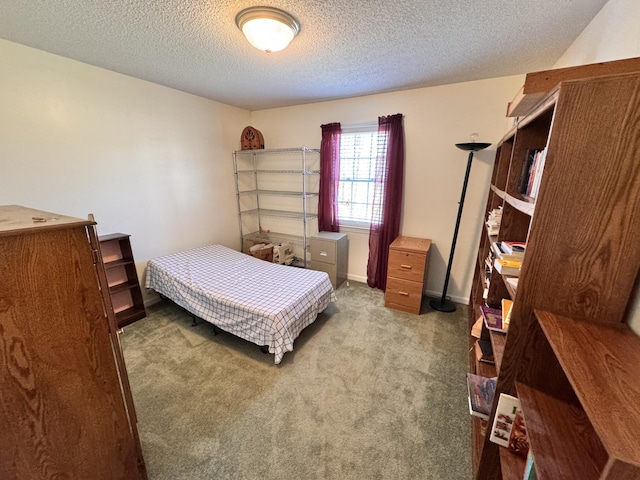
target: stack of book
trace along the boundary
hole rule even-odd
[[[502,216],[502,205],[490,211],[488,215],[486,223],[487,230],[489,235],[492,236],[498,235],[499,230]]]
[[[501,241],[500,244],[501,250],[507,255],[517,258],[523,258],[526,250],[526,242],[512,241]]]
[[[526,246],[526,242],[504,241],[492,243],[492,251],[494,254],[494,266],[498,272],[504,275],[519,276],[524,257]]]
[[[522,265],[522,260],[514,260],[500,259],[496,258],[494,261],[494,268],[502,275],[515,276],[519,276]]]

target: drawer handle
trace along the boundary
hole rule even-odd
[[[412,266],[410,265],[405,264],[401,264],[401,268],[408,269],[412,269]]]
[[[328,255],[329,254],[325,251],[320,251],[319,254],[321,256],[327,257]]]
[[[409,296],[409,293],[401,291],[399,291],[398,294],[404,296]]]

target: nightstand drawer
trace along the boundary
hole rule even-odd
[[[395,278],[388,278],[387,281],[385,295],[385,306],[394,308],[412,313],[419,313],[422,299],[422,291],[423,283],[408,281]]]
[[[310,249],[311,253],[311,260],[315,262],[320,262],[332,264],[336,264],[336,241],[323,239],[314,237],[311,241]]]
[[[388,269],[387,276],[391,277],[418,282],[422,283],[424,278],[426,259],[426,254],[401,251],[390,249],[389,254]]]

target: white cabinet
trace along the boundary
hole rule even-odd
[[[296,259],[293,265],[306,267],[308,260],[308,238],[318,232],[317,222],[319,175],[320,165],[319,150],[305,147],[297,148],[242,150],[234,151],[233,158],[240,231],[243,251],[247,253],[250,246],[257,242],[289,243],[293,245]]]

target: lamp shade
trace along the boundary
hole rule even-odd
[[[243,33],[251,45],[258,49],[268,53],[280,51],[287,47],[300,30],[300,26],[296,19],[286,12],[272,7],[252,7],[243,10],[236,15],[236,23],[238,27]]]

